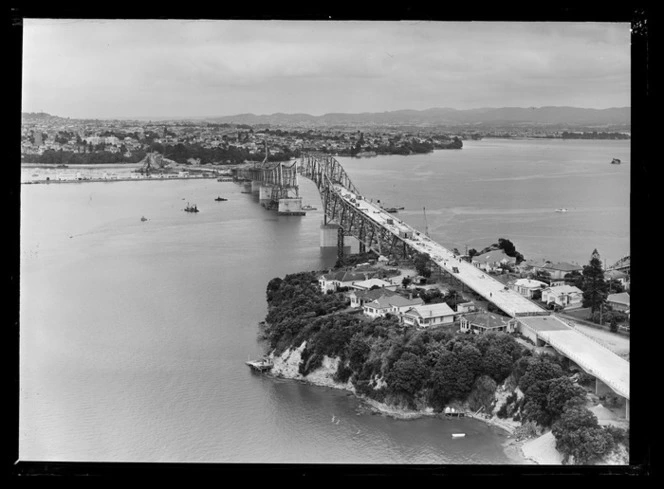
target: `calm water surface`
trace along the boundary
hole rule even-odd
[[[498,430],[472,420],[397,420],[360,413],[358,401],[341,391],[263,377],[252,373],[243,361],[261,353],[256,325],[266,315],[265,286],[275,276],[330,266],[334,258],[321,256],[318,246],[320,209],[302,217],[280,217],[263,209],[236,184],[206,180],[184,181],[22,185],[20,390],[19,451],[21,460],[284,463],[508,463],[501,446],[505,438]],[[587,262],[585,249],[605,249],[617,255],[628,253],[629,144],[607,142],[470,141],[462,151],[439,151],[432,155],[341,160],[356,185],[368,196],[408,208],[400,216],[422,230],[421,206],[426,206],[431,235],[446,245],[483,247],[501,236],[511,238],[522,252]],[[303,180],[301,190],[305,202],[321,207],[314,184]],[[194,215],[181,211],[189,200],[202,210]],[[623,166],[609,165],[605,156],[622,158]],[[466,431],[465,439],[451,440],[451,432]],[[563,216],[551,211],[561,205],[571,210]],[[228,198],[228,202],[213,202],[217,194]],[[511,232],[501,232],[500,222],[506,222]],[[539,185],[537,192],[523,182]]]

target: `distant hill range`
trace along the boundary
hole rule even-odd
[[[278,113],[267,115],[257,115],[249,113],[228,116],[187,118],[169,117],[142,117],[133,119],[159,121],[170,120],[194,120],[220,123],[258,125],[307,126],[342,126],[346,125],[365,126],[407,125],[450,126],[471,125],[484,126],[555,125],[593,127],[620,126],[631,126],[631,107],[599,109],[551,106],[526,108],[512,107],[459,110],[450,108],[432,108],[424,110],[401,110],[386,112],[366,113],[330,113],[319,116],[300,113],[294,114]],[[23,122],[28,122],[57,117],[42,113],[22,113]]]
[[[569,107],[548,107],[530,108],[506,107],[504,108],[487,108],[463,110],[448,108],[434,108],[423,110],[403,110],[375,113],[330,113],[319,116],[304,114],[293,114],[277,113],[269,115],[241,114],[230,116],[208,118],[204,120],[219,123],[286,125],[317,125],[324,126],[347,125],[438,125],[443,126],[466,125],[539,125],[602,126],[629,126],[631,122],[631,107],[600,109],[593,109]]]

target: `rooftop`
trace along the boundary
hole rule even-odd
[[[630,305],[630,297],[629,293],[625,292],[621,293],[608,295],[607,300],[608,302],[612,302],[624,304],[628,306]]]
[[[406,314],[415,314],[421,317],[433,317],[448,316],[456,314],[445,302],[441,303],[432,304],[415,306],[407,311],[406,310]]]

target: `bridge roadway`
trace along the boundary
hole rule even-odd
[[[428,254],[439,267],[453,275],[487,300],[493,303],[512,317],[522,314],[548,314],[550,313],[511,289],[506,289],[505,285],[496,280],[468,262],[455,258],[452,252],[397,218],[377,205],[363,199],[358,201],[357,196],[342,186],[337,184],[335,188],[344,199],[361,211],[369,218],[396,235],[405,232],[410,234],[412,238],[402,238],[411,247],[419,252]],[[388,219],[392,219],[392,224],[388,224]],[[457,268],[458,272],[454,272],[453,268]],[[355,198],[356,202],[350,200]]]
[[[576,363],[584,370],[602,381],[618,394],[629,400],[629,362],[614,353],[591,338],[579,332],[562,320],[511,289],[506,289],[504,284],[487,275],[481,270],[471,264],[454,257],[453,253],[375,204],[364,199],[357,200],[358,195],[339,184],[335,184],[334,189],[346,201],[376,223],[398,236],[409,232],[412,238],[402,238],[415,250],[429,255],[438,266],[456,277],[480,295],[523,324],[539,338]],[[392,219],[392,224],[388,223],[388,219]],[[453,271],[454,266],[459,272]]]

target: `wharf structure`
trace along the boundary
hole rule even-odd
[[[399,259],[410,259],[417,253],[427,254],[433,264],[440,272],[451,276],[516,320],[518,330],[539,346],[550,345],[560,354],[568,358],[596,379],[596,393],[601,394],[611,390],[626,400],[626,418],[629,419],[629,362],[575,328],[575,323],[564,320],[508,287],[385,210],[379,205],[365,199],[354,185],[339,162],[328,154],[306,153],[298,160],[286,163],[266,163],[236,170],[235,179],[251,186],[251,191],[259,195],[259,201],[269,208],[277,208],[280,214],[293,214],[302,208],[297,192],[298,174],[313,181],[320,193],[324,214],[321,230],[321,248],[336,246],[339,255],[343,255],[348,248],[344,241],[346,237],[354,237],[359,243],[361,252],[370,249],[383,256]]]

